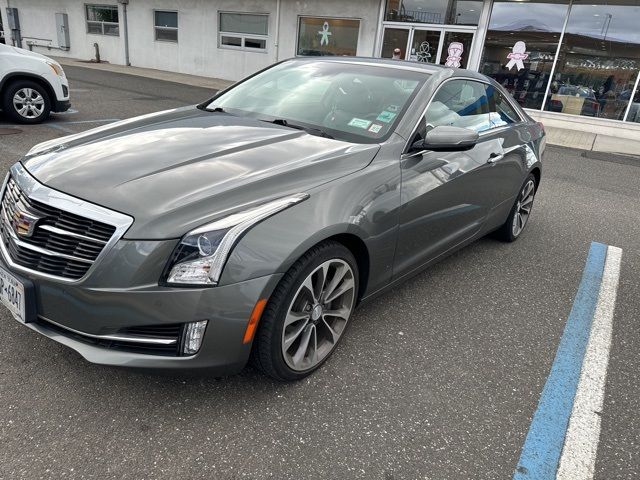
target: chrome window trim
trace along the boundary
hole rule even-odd
[[[438,92],[445,84],[451,81],[473,81],[495,87],[490,81],[471,77],[460,77],[451,77],[444,80],[433,93],[412,131],[405,143],[402,153],[404,155],[408,153],[409,146],[412,139],[420,126],[421,120],[425,117],[426,113]],[[525,121],[525,117],[520,112],[521,107],[517,106],[517,109],[511,98],[511,94],[504,97],[514,109],[521,121],[510,124],[488,129],[478,133],[480,137],[482,137],[488,134],[493,134],[500,131],[515,125],[521,124]]]
[[[88,337],[94,339],[126,342],[147,344],[164,345],[170,345],[177,344],[178,340],[177,338],[167,338],[147,337],[123,334],[109,335],[89,334],[58,323],[42,316],[38,316],[48,323],[50,323],[60,328],[81,336]]]
[[[24,194],[31,199],[62,210],[93,220],[114,226],[115,230],[112,236],[85,274],[78,279],[72,279],[40,272],[17,264],[11,259],[4,242],[0,241],[0,253],[8,266],[17,271],[26,273],[37,277],[70,284],[77,284],[83,282],[95,269],[99,263],[122,237],[132,224],[134,219],[129,216],[55,190],[40,183],[27,171],[21,163],[17,163],[12,166],[3,183],[0,193],[0,198],[3,198],[10,175],[21,189]]]

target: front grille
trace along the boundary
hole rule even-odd
[[[11,176],[7,183],[2,200],[0,223],[0,237],[12,261],[16,264],[35,271],[69,279],[76,280],[84,276],[114,234],[116,227],[71,213],[29,198],[20,188]]]

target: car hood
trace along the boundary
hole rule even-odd
[[[59,62],[39,53],[24,49],[12,46],[6,45],[0,45],[0,53],[14,53],[40,60],[45,62],[54,63],[59,66]]]
[[[310,135],[304,132],[252,119],[204,111],[193,106],[136,118],[41,144],[33,148],[22,161],[27,170],[40,182],[52,188],[134,217],[134,223],[124,237],[134,239],[163,239],[180,237],[193,228],[239,210],[293,193],[303,193],[314,187],[354,172],[369,164],[379,149],[379,145],[360,145]]]

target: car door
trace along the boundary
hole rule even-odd
[[[488,214],[487,229],[494,228],[502,223],[504,218],[510,210],[532,162],[533,151],[526,145],[532,140],[530,127],[514,106],[507,99],[506,95],[493,85],[487,83],[485,86],[488,102],[490,122],[490,129],[483,131],[482,136],[485,141],[492,141],[493,150],[489,159],[477,171],[478,187],[489,204],[491,209]]]
[[[472,149],[442,152],[412,149],[411,145],[425,136],[427,131],[438,126],[455,126],[472,129],[480,133],[490,130],[491,126],[485,84],[467,79],[458,78],[445,81],[435,92],[401,159],[402,184],[398,239],[394,268],[394,277],[399,278],[444,253],[479,232],[492,206],[492,198],[487,198],[486,189],[482,188],[482,177],[479,173],[492,157],[501,154],[501,143],[497,138],[482,135],[476,145]]]

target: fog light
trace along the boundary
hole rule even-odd
[[[197,353],[201,345],[206,327],[208,322],[206,319],[202,321],[193,322],[186,324],[182,353],[186,355],[191,355]]]

